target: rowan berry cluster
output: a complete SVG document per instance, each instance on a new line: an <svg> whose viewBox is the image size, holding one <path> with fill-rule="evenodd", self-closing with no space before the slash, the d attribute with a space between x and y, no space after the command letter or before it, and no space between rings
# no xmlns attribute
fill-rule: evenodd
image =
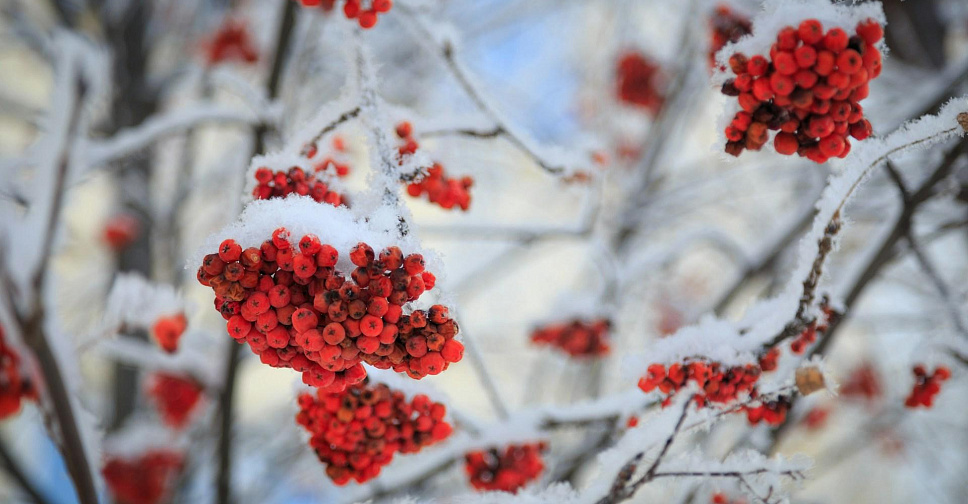
<svg viewBox="0 0 968 504"><path fill-rule="evenodd" d="M253 40L245 23L237 20L230 20L221 26L214 36L206 45L206 59L209 66L232 61L243 62L249 64L255 63L258 59L258 53Z"/></svg>
<svg viewBox="0 0 968 504"><path fill-rule="evenodd" d="M148 393L159 412L164 423L168 426L175 429L181 429L186 426L196 408L201 402L203 390L202 386L191 378L167 373L159 372L151 376L149 383Z"/></svg>
<svg viewBox="0 0 968 504"><path fill-rule="evenodd" d="M365 29L372 28L377 22L378 15L386 13L390 11L393 5L392 0L345 0L343 7L343 13L349 19L356 19L361 27ZM327 12L332 10L335 6L337 0L295 0L301 3L305 7L321 7Z"/></svg>
<svg viewBox="0 0 968 504"><path fill-rule="evenodd" d="M534 330L531 335L531 341L536 344L553 346L565 352L573 357L596 357L606 355L609 351L608 341L611 322L607 319L600 319L589 321L576 319L569 322L547 325Z"/></svg>
<svg viewBox="0 0 968 504"><path fill-rule="evenodd" d="M949 369L944 366L938 366L930 376L922 365L918 365L913 368L913 373L915 376L915 383L910 393L905 402L906 408L914 408L921 406L928 408L932 406L934 398L941 390L941 383L949 379L951 374Z"/></svg>
<svg viewBox="0 0 968 504"><path fill-rule="evenodd" d="M727 4L719 4L715 8L709 22L711 30L711 36L709 54L709 64L710 68L715 68L716 64L716 53L728 43L736 42L744 36L752 33L752 25L750 19L735 12Z"/></svg>
<svg viewBox="0 0 968 504"><path fill-rule="evenodd" d="M839 389L839 394L845 398L858 397L870 401L878 398L882 395L882 390L878 376L876 371L870 363L864 363L853 371L846 382Z"/></svg>
<svg viewBox="0 0 968 504"><path fill-rule="evenodd" d="M475 489L483 491L501 491L515 493L524 486L538 478L544 469L541 453L546 449L546 444L541 442L516 445L509 445L502 451L497 448L493 448L489 450L472 452L465 455L465 470L469 477L470 483Z"/></svg>
<svg viewBox="0 0 968 504"><path fill-rule="evenodd" d="M410 196L419 197L426 193L428 201L448 210L458 207L465 212L469 209L471 198L469 190L473 185L473 180L469 175L459 178L449 178L440 162L435 164L427 170L427 175L408 184L407 191ZM405 143L398 148L398 152L401 158L414 154L419 146L413 135L412 125L408 122L401 122L396 127L396 133Z"/></svg>
<svg viewBox="0 0 968 504"><path fill-rule="evenodd" d="M172 485L183 467L184 459L181 453L161 450L155 450L146 453L134 459L115 457L108 458L102 469L102 473L109 490L118 504L157 504L165 501L169 496Z"/></svg>
<svg viewBox="0 0 968 504"><path fill-rule="evenodd" d="M255 177L257 184L253 190L253 199L260 200L283 198L293 193L304 196L309 196L317 202L330 204L334 206L344 205L348 202L344 196L330 188L330 184L325 181L321 173L326 172L331 165L336 176L345 176L348 172L348 165L338 165L330 161L317 164L313 174L295 165L286 171L273 171L267 167L263 167L256 170Z"/></svg>
<svg viewBox="0 0 968 504"><path fill-rule="evenodd" d="M618 61L617 74L618 97L623 102L646 109L653 115L657 114L664 102L664 97L660 89L661 72L659 65L637 52L630 51L622 55Z"/></svg>
<svg viewBox="0 0 968 504"><path fill-rule="evenodd" d="M817 430L822 428L826 423L831 411L828 407L819 406L812 409L804 416L803 421L804 425L810 430Z"/></svg>
<svg viewBox="0 0 968 504"><path fill-rule="evenodd" d="M424 258L419 254L404 255L397 246L388 247L377 256L368 244L359 243L349 252L349 259L356 267L348 277L335 268L340 254L333 246L321 243L316 235L305 235L293 246L286 228L278 228L259 248L251 247L244 250L231 238L221 243L218 253L206 255L197 275L199 282L214 289L215 306L226 320L230 336L249 345L265 364L275 367L287 367L303 373L303 381L308 385L335 392L361 382L367 374L360 362L382 369L406 372L415 379L438 374L463 357L463 345L454 339L460 329L443 305L438 305L404 314L403 305L433 288L436 280L433 274L424 270Z"/></svg>
<svg viewBox="0 0 968 504"><path fill-rule="evenodd" d="M784 422L791 403L788 397L782 396L772 400L761 400L757 406L743 406L743 410L746 412L748 421L751 425L755 425L761 422L767 423L768 425L777 426Z"/></svg>
<svg viewBox="0 0 968 504"><path fill-rule="evenodd" d="M836 27L824 32L822 25L816 18L801 22L799 27L787 26L780 31L767 59L761 55L748 56L738 53L730 57L729 64L736 77L723 84L722 92L728 96L736 97L741 108L725 131L727 142L724 151L737 157L744 149L759 150L769 139L769 130L778 131L773 140L775 152L785 155L797 154L820 164L834 157L846 157L852 147L847 135L862 141L871 135L871 127L859 102L868 96L868 82L881 73L881 54L875 45L883 36L882 26L870 19L859 23L853 36Z"/></svg>
<svg viewBox="0 0 968 504"><path fill-rule="evenodd" d="M452 426L444 420L446 408L443 404L434 402L424 395L415 395L408 403L403 392L391 389L385 384L372 385L365 382L348 387L341 392L317 391L315 395L307 393L301 394L298 399L300 410L295 420L311 434L310 445L326 468L326 474L338 485L343 485L352 480L362 483L376 477L384 466L390 463L395 453L416 453L424 447L445 439L452 433Z"/></svg>
<svg viewBox="0 0 968 504"><path fill-rule="evenodd" d="M6 343L2 327L0 327L0 421L14 415L20 411L23 400L37 400L37 391L32 382L25 374L20 363L20 357L13 348Z"/></svg>
<svg viewBox="0 0 968 504"><path fill-rule="evenodd" d="M159 317L155 322L152 328L152 335L159 346L165 351L169 353L173 353L177 350L180 339L187 327L188 322L184 313L176 313L176 314Z"/></svg>
<svg viewBox="0 0 968 504"><path fill-rule="evenodd" d="M103 241L114 251L120 251L131 245L135 240L140 232L140 224L137 218L130 215L121 213L111 217L105 224L102 234Z"/></svg>
<svg viewBox="0 0 968 504"><path fill-rule="evenodd" d="M697 360L669 365L653 364L648 367L646 376L639 379L638 386L643 392L649 393L656 389L667 396L663 403L664 406L669 404L672 396L691 381L698 385L700 390L695 397L696 404L701 407L708 402L717 403L727 403L738 399L741 394L755 395L755 385L763 371L775 369L775 357L771 368L765 370L762 364L748 364L741 366L724 366L719 363ZM769 360L765 364L770 365Z"/></svg>

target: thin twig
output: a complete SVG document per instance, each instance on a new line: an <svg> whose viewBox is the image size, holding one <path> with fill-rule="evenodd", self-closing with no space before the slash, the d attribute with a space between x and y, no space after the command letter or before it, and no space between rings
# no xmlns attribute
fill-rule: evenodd
<svg viewBox="0 0 968 504"><path fill-rule="evenodd" d="M818 241L818 251L807 277L803 283L803 290L794 319L775 337L763 346L766 348L772 348L789 338L798 334L813 321L806 318L807 309L812 305L816 291L826 260L833 248L833 240L842 228L841 212L853 194L860 186L870 172L895 153L920 145L933 142L963 130L961 125L946 129L890 149L883 153L861 171L837 205L827 223L823 234ZM934 185L949 173L955 158L949 156L956 150L960 155L961 147L966 142L963 138L959 143L959 147L949 152L941 166L918 191L910 196L910 200L905 206L906 219L904 229L908 228L914 207L923 202ZM895 228L895 231L901 231L903 236L903 229ZM825 338L821 338L822 345Z"/></svg>
<svg viewBox="0 0 968 504"><path fill-rule="evenodd" d="M304 155L308 154L312 148L315 148L320 140L326 135L345 123L359 116L362 110L360 106L356 106L356 107L341 114L338 118L324 126L306 145L301 152Z"/></svg>
<svg viewBox="0 0 968 504"><path fill-rule="evenodd" d="M644 475L629 485L624 484L629 478L626 469L630 467L634 468L637 463L644 455L644 451L637 454L623 469L616 478L609 493L600 499L596 504L614 504L628 499L634 496L638 489L646 483L654 479L657 469L678 435L688 413L692 400L688 399L685 403L681 414L671 434L666 438L665 442L657 456Z"/></svg>
<svg viewBox="0 0 968 504"><path fill-rule="evenodd" d="M441 57L446 67L461 88L476 106L495 126L490 130L479 132L469 129L457 130L453 133L480 138L494 138L499 136L505 138L521 152L528 156L543 170L552 174L562 174L566 172L565 167L549 161L531 148L503 119L496 111L495 107L488 103L483 94L457 61L453 44L449 41L445 41L439 45L433 42L436 38L410 8L400 4L397 9L406 16L410 18L408 25L418 30L421 41L429 46L433 47L433 52ZM430 132L431 136L446 134L442 132Z"/></svg>
<svg viewBox="0 0 968 504"><path fill-rule="evenodd" d="M33 299L30 313L18 320L25 344L30 348L37 360L42 373L47 394L47 403L52 407L60 435L57 441L77 492L79 501L83 504L97 504L97 496L92 472L77 421L72 400L58 362L45 331L46 317L43 292L61 211L64 203L70 164L71 139L75 137L79 126L82 104L87 91L84 82L78 78L74 84L72 107L53 179L52 196L40 245L41 256L32 277Z"/></svg>
<svg viewBox="0 0 968 504"><path fill-rule="evenodd" d="M963 316L957 304L952 295L950 288L943 279L914 236L908 228L905 238L909 245L914 256L918 262L922 270L928 277L934 285L946 308L955 328L963 337L968 338L968 329L966 329Z"/></svg>

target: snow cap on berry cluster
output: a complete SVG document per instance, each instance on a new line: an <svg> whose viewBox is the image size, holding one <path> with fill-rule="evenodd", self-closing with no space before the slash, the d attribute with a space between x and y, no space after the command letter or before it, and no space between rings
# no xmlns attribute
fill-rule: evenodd
<svg viewBox="0 0 968 504"><path fill-rule="evenodd" d="M880 2L868 2L848 5L842 4L833 4L828 0L783 0L763 3L763 8L752 17L752 33L735 42L726 45L716 54L717 70L714 76L714 82L720 84L734 75L728 62L730 56L737 53L742 53L748 56L769 54L770 48L775 42L777 34L786 26L798 26L803 20L816 19L822 23L824 30L839 27L849 34L855 33L858 23L868 19L873 19L883 26L887 23ZM875 44L882 54L886 54L886 43L882 40Z"/></svg>
<svg viewBox="0 0 968 504"><path fill-rule="evenodd" d="M623 361L623 371L630 376L641 376L644 370L651 364L666 364L680 363L687 359L697 359L701 358L727 366L743 365L757 362L756 355L763 342L740 333L736 324L707 315L696 324L682 328L672 335L656 341L643 351L629 355Z"/></svg>
<svg viewBox="0 0 968 504"><path fill-rule="evenodd" d="M752 33L733 43L726 44L716 55L716 67L711 81L719 86L736 76L729 63L730 57L735 54L743 54L750 58L756 55L768 56L779 32L784 28L790 26L796 28L803 20L814 19L821 23L825 31L838 27L848 34L855 34L858 23L872 19L882 26L886 25L886 19L880 4L876 2L870 2L848 5L831 3L827 0L786 0L783 1L764 2L763 7L752 19ZM716 122L717 139L714 148L719 152L723 152L720 147L727 144L725 130L741 108L737 100L727 100ZM887 54L886 43L883 38L874 45L883 56ZM731 156L720 156L725 161L731 160Z"/></svg>
<svg viewBox="0 0 968 504"><path fill-rule="evenodd" d="M122 325L133 328L150 328L160 317L182 313L190 316L194 306L182 297L172 285L151 282L137 273L120 273L115 279L107 298L103 324L106 329L114 329Z"/></svg>
<svg viewBox="0 0 968 504"><path fill-rule="evenodd" d="M317 235L322 243L333 246L339 253L338 271L352 271L356 267L350 262L349 251L360 242L364 242L378 252L391 245L399 247L405 255L416 253L422 254L427 264L427 269L435 274L443 270L439 257L432 252L421 248L412 233L400 238L397 229L397 215L390 209L365 216L358 215L346 207L334 207L317 203L309 197L291 195L286 198L255 201L246 206L238 220L209 237L191 259L189 266L194 271L200 266L205 255L218 248L222 241L233 238L243 249L250 247L260 247L262 243L271 238L275 229L284 228L289 232L290 241L295 245L302 236L309 234Z"/></svg>

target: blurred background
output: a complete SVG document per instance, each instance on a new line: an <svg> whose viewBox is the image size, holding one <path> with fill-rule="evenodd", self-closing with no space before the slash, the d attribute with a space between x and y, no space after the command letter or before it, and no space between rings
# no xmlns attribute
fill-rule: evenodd
<svg viewBox="0 0 968 504"><path fill-rule="evenodd" d="M419 382L439 390L454 414L482 423L500 422L505 413L543 405L568 405L633 389L642 369L630 369L624 358L710 313L738 319L749 305L785 286L826 177L839 168L757 151L729 160L721 151L721 113L725 99L711 79L708 61L719 4L748 18L760 7L755 1L599 0L402 0L362 37L376 58L379 93L390 105L390 121L409 120L418 133L481 124L483 116L411 16L429 19L432 31L458 37L457 59L500 115L543 147L560 147L582 173L567 180L549 173L508 139L429 135L420 145L454 177L473 177L469 210L448 209L405 195L416 237L441 257L436 298L454 306L470 355L444 373ZM4 176L0 214L12 223L30 208L29 187L40 182L32 160L58 113L56 62L62 44L83 46L87 70L104 80L92 86L88 137L66 194L47 296L76 376L80 403L104 440L97 460L159 446L187 453L184 469L161 502L214 501L228 339L209 289L197 284L189 264L207 237L236 218L251 189L250 163L261 127L267 153L290 143L326 103L337 100L350 72L347 35L355 23L338 13L298 7L291 27L284 23L285 0L0 0L0 167ZM842 393L816 394L798 401L783 429L751 428L740 414L692 441L718 457L739 444L788 455L804 452L816 461L801 487L791 489L793 503L968 502L968 411L963 363L951 358L950 348L967 349L964 312L968 309L968 174L962 160L910 225L934 273L904 241L886 242L902 204L888 171L879 169L848 208L849 225L827 271L827 289L849 313L823 356ZM442 448L399 458L374 483L332 486L293 418L299 374L265 366L244 347L235 373L232 502L337 502L412 496L445 499L474 494L460 467L447 466L427 480L401 486L408 463ZM959 0L884 1L888 54L863 108L879 136L968 89L968 4ZM19 468L47 503L77 502L74 489L36 403L25 402L19 414L0 422L0 440L6 468ZM594 454L618 428L600 425L555 430L540 485L594 478ZM609 319L609 353L581 359L530 341L535 327L577 319ZM157 372L190 374L202 387L201 404L180 433L164 430L148 391ZM152 286L121 291L120 297L158 296L159 284L171 288L173 314L144 307L145 322L121 315L112 288L126 273L145 278ZM367 135L356 124L337 129L351 173L342 182L351 198L371 181ZM740 487L713 482L649 485L635 502L705 502L718 490L743 499ZM931 409L903 408L918 363L950 365L954 374ZM658 104L624 101L618 91L618 62L627 54L638 54L656 69L648 85ZM916 187L948 150L945 146L894 160L908 187ZM153 316L184 314L188 324L174 355L157 348ZM222 57L213 50L228 28L243 31L248 52ZM32 502L10 471L0 475L0 502ZM283 61L275 59L281 28L290 32ZM2 239L14 248L19 236L6 233Z"/></svg>

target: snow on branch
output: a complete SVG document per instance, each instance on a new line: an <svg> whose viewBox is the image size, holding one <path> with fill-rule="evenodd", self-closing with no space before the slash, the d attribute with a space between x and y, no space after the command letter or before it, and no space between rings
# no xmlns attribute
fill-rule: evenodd
<svg viewBox="0 0 968 504"><path fill-rule="evenodd" d="M840 174L833 175L816 206L817 211L810 230L800 241L797 265L780 295L759 302L750 307L738 325L709 315L695 325L682 328L677 333L654 344L646 354L629 360L639 373L646 361L659 363L679 361L685 358L699 355L728 364L747 363L766 346L772 346L797 333L813 319L814 301L823 274L826 261L836 244L834 240L844 226L843 209L877 167L892 156L926 148L956 136L963 136L966 131L963 124L968 125L968 97L949 101L937 115L923 117L908 123L883 138L869 140L859 145L846 161Z"/></svg>
<svg viewBox="0 0 968 504"><path fill-rule="evenodd" d="M199 104L194 106L160 114L147 120L138 126L123 130L105 140L86 140L80 149L84 166L88 169L109 164L116 160L139 151L166 137L185 132L192 128L207 123L225 123L246 126L262 124L275 124L278 120L279 111L274 108L258 111L248 110L212 104Z"/></svg>

